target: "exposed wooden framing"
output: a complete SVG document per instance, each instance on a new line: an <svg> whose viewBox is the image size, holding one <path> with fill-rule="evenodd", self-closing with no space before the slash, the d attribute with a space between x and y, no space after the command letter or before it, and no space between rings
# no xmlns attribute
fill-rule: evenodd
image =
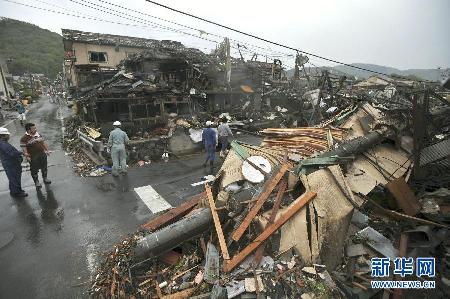
<svg viewBox="0 0 450 299"><path fill-rule="evenodd" d="M163 119L165 119L165 112L164 101L159 100L160 108L160 114Z"/></svg>
<svg viewBox="0 0 450 299"><path fill-rule="evenodd" d="M220 220L217 213L212 193L211 188L208 184L205 184L205 186L206 192L214 222L215 227L223 257L225 261L229 260L230 258L228 250L221 225Z"/></svg>
<svg viewBox="0 0 450 299"><path fill-rule="evenodd" d="M233 232L232 237L233 241L238 241L242 236L246 230L265 202L287 170L290 168L290 164L283 164L278 172L269 181L265 183L264 187L264 191L260 193L255 204L246 216L243 221L237 229Z"/></svg>
<svg viewBox="0 0 450 299"><path fill-rule="evenodd" d="M296 202L289 207L285 214L284 214L277 220L272 224L267 227L259 236L240 252L236 255L230 260L225 262L224 268L224 272L228 273L232 270L244 260L247 256L261 245L265 241L276 231L293 216L304 206L317 195L315 192L308 192L300 197Z"/></svg>
<svg viewBox="0 0 450 299"><path fill-rule="evenodd" d="M160 215L146 223L141 226L141 228L150 231L154 231L164 226L172 223L172 222L185 215L195 207L202 199L206 198L206 194L207 193L203 192L199 194L192 197L187 201L180 205Z"/></svg>
<svg viewBox="0 0 450 299"><path fill-rule="evenodd" d="M94 122L97 126L98 122L96 114L94 107L94 105L96 104L92 103L89 105L91 109Z"/></svg>
<svg viewBox="0 0 450 299"><path fill-rule="evenodd" d="M285 178L284 177L280 184L276 199L274 203L270 217L265 227L265 229L274 222L279 209L280 208L282 199L287 187L287 179ZM255 266L259 264L262 258L264 250L265 244L262 244L257 250L255 254L254 262Z"/></svg>
<svg viewBox="0 0 450 299"><path fill-rule="evenodd" d="M133 119L133 114L132 109L131 100L128 100L129 115L129 119L132 123Z"/></svg>
<svg viewBox="0 0 450 299"><path fill-rule="evenodd" d="M129 101L130 99L130 98L127 97L126 96L122 97L109 97L111 98L105 97L98 97L98 99L97 101L101 102L118 101ZM146 97L134 97L136 98L132 98L133 101L144 100L148 98Z"/></svg>

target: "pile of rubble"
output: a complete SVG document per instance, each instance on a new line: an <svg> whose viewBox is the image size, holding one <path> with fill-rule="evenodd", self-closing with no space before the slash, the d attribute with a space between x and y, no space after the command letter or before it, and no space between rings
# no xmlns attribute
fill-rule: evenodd
<svg viewBox="0 0 450 299"><path fill-rule="evenodd" d="M71 157L74 165L73 168L76 173L81 176L100 176L106 173L102 171L97 170L97 165L93 160L87 153L85 146L78 136L77 132L81 127L88 128L83 123L79 117L75 116L65 119L64 130L63 147L67 155Z"/></svg>
<svg viewBox="0 0 450 299"><path fill-rule="evenodd" d="M383 279L373 277L372 258L389 258L392 263L397 257L435 257L436 274L421 280L436 283L431 297L443 298L450 285L450 182L449 141L450 117L441 111L448 111L448 103L429 89L397 88L381 100L378 93L367 93L368 101L353 101L347 106L336 107L328 118L320 121L317 126L288 129L266 129L260 132L266 137L260 147L233 141L228 155L213 180L205 184L205 192L191 198L179 206L156 216L143 226L141 230L118 245L102 265L91 290L98 297L175 298L255 298L321 298L348 298L380 296L399 298L403 294L397 289L371 288L371 281ZM412 280L391 273L385 280ZM324 103L321 115L330 109Z"/></svg>

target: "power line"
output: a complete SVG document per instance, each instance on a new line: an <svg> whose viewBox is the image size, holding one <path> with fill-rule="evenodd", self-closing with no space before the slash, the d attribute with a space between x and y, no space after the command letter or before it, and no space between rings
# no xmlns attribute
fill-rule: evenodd
<svg viewBox="0 0 450 299"><path fill-rule="evenodd" d="M121 22L113 21L90 16L86 14L82 15L64 12L56 10L45 8L23 3L11 0L3 0L3 1L35 9L62 15L85 19L115 24L120 25L137 27L148 28L162 28L167 31L170 31L188 35L204 40L217 44L220 42L213 40L209 39L192 34L177 30L170 27L160 25L160 24L144 20L147 23L155 24L151 26L146 25L125 23ZM92 7L70 0L71 1L78 4L89 7L95 10L104 12L110 14L136 22L136 21L122 16ZM241 48L240 51L247 52L252 54L256 54L269 57L270 55L252 52L251 50ZM52 5L48 3L43 2L45 1L36 0L36 1L50 5ZM68 9L64 8L64 10L71 12L75 12ZM239 47L231 47L234 49L239 50ZM57 7L56 4L52 6ZM79 12L74 11L78 14ZM140 18L134 17L136 19ZM284 55L289 55L288 53Z"/></svg>
<svg viewBox="0 0 450 299"><path fill-rule="evenodd" d="M380 72L375 71L360 67L345 63L332 59L311 53L298 49L276 42L274 42L264 38L248 33L242 31L204 18L185 12L151 0L144 0L153 4L175 12L206 22L226 29L247 36L284 48L295 51L327 61L357 69L367 71L373 73L378 74L389 77L390 75Z"/></svg>
<svg viewBox="0 0 450 299"><path fill-rule="evenodd" d="M111 6L117 7L121 9L126 10L146 16L153 18L179 26L192 30L196 31L217 37L222 39L226 37L197 28L192 27L187 25L168 20L160 17L158 17L129 8L102 0L97 1L108 4ZM236 40L230 38L230 41L244 45L250 46L256 48L266 51L270 51L275 53L288 56L293 55L275 51L269 48L267 48ZM86 0L81 0L82 2L86 2L92 4L94 4ZM99 6L114 11L119 12L109 8L103 6ZM130 16L129 14L121 13ZM94 5L98 6L100 5L96 4ZM132 17L136 18L138 17L133 16Z"/></svg>
<svg viewBox="0 0 450 299"><path fill-rule="evenodd" d="M33 1L48 5L49 6L54 7L67 11L74 13L76 13L80 15L84 15L88 16L93 17L93 16L82 12L71 10L61 6L55 4L40 0L35 0Z"/></svg>
<svg viewBox="0 0 450 299"><path fill-rule="evenodd" d="M109 14L122 18L134 21L134 23L136 19L142 21L140 22L148 23L152 24L164 29L175 32L191 36L211 42L218 44L220 42L206 38L193 34L189 33L167 26L151 21L138 17L115 10L104 6L98 5L86 0L79 0L85 3L84 3L81 3L75 0L69 0L72 2L89 8ZM245 52L249 52L253 54L255 53L257 54L274 58L273 55L266 53L261 54L256 51L254 52L241 48L240 50ZM292 56L291 54L281 53L285 56ZM239 47L231 47L238 50L239 50ZM184 26L183 24L176 23L177 25ZM243 44L243 42L237 41L239 43ZM84 4L86 3L90 4L92 5ZM91 6L95 4L97 6ZM215 35L221 38L221 36ZM190 29L191 27L186 26ZM197 31L202 31L201 29ZM258 47L257 45L253 47ZM102 1L105 2L107 1ZM213 35L215 34L210 34Z"/></svg>
<svg viewBox="0 0 450 299"><path fill-rule="evenodd" d="M131 18L129 17L124 16L123 13L119 12L121 15L117 14L116 11L106 8L107 10L105 10L83 3L78 2L74 0L68 0L70 1L77 4L93 9L99 11L112 15L129 20L136 22L136 21L132 19L137 19L143 21L147 24L152 24L157 27L170 31L179 33L191 36L208 41L214 43L218 44L220 42L210 39L206 38L193 34L189 33L176 29L147 20L144 20L138 17L131 16ZM91 2L82 0L83 1L92 4ZM97 5L98 6L104 8L105 8L105 7ZM111 11L106 11L109 10Z"/></svg>
<svg viewBox="0 0 450 299"><path fill-rule="evenodd" d="M174 32L184 34L198 38L215 44L219 44L219 42L214 40L209 39L182 31L153 22L136 17L132 16L135 19L139 19L143 21L148 24L153 24L152 26L148 26L144 25L126 23L108 20L90 16L90 15L71 10L44 1L38 0L34 0L41 3L42 3L68 11L73 13L69 13L46 8L40 7L11 0L3 0L3 1L27 7L43 11L45 11L57 14L86 19L120 25L138 27L147 28L149 27L154 29L157 28L161 28L166 31L170 32ZM85 6L96 10L123 18L136 22L136 21L129 18L106 11L84 4L76 2L77 1L69 0L77 4ZM243 51L248 52L253 54L254 53L248 50L242 49L240 50ZM266 53L263 54L266 56L271 56ZM256 54L262 55L260 52ZM91 2L85 1L89 3Z"/></svg>
<svg viewBox="0 0 450 299"><path fill-rule="evenodd" d="M35 6L10 0L1 0L3 1L23 6L31 8L54 13L64 15L80 18L110 23L127 26L140 27L150 27L148 26L144 26L136 24L132 24L119 22L107 20L94 17L85 16L81 15L77 15L59 11L54 10Z"/></svg>

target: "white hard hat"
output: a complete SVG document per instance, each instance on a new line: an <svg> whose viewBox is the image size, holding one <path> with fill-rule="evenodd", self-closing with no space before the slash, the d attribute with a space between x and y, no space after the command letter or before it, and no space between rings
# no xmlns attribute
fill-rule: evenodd
<svg viewBox="0 0 450 299"><path fill-rule="evenodd" d="M113 124L113 126L121 126L121 122L119 121L115 121Z"/></svg>
<svg viewBox="0 0 450 299"><path fill-rule="evenodd" d="M212 121L206 121L206 126L210 126L214 123Z"/></svg>
<svg viewBox="0 0 450 299"><path fill-rule="evenodd" d="M7 128L1 127L0 128L0 135L10 135L10 133Z"/></svg>

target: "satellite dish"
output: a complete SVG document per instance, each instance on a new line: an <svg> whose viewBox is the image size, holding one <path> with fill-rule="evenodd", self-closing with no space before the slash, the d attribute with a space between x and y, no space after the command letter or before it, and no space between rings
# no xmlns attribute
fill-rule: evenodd
<svg viewBox="0 0 450 299"><path fill-rule="evenodd" d="M242 173L245 179L253 183L260 183L260 182L264 181L264 175L270 173L272 169L270 162L265 158L261 156L251 156L245 161L243 162L242 169ZM259 170L252 166L247 160L248 160L259 167L259 168L265 172L265 174L264 174Z"/></svg>

